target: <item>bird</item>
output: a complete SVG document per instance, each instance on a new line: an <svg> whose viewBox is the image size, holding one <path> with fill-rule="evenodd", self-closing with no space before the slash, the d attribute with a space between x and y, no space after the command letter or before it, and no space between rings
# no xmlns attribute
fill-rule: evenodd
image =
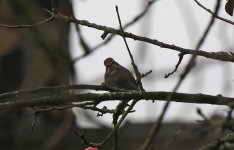
<svg viewBox="0 0 234 150"><path fill-rule="evenodd" d="M105 80L105 84L110 87L127 90L137 90L138 88L136 81L134 77L130 71L124 67L122 66L118 63L112 58L108 57L110 58L108 58L104 60L104 64L106 68L105 77L104 75Z"/></svg>
<svg viewBox="0 0 234 150"><path fill-rule="evenodd" d="M106 86L120 89L129 90L133 90L137 91L138 89L137 83L134 77L130 71L116 62L113 58L109 57L104 60L104 64L106 68L105 74L104 76L105 84ZM121 101L117 106L115 110L116 110L114 114L113 112L113 122L114 126L116 125L119 117L123 112L125 108L127 105L128 101Z"/></svg>

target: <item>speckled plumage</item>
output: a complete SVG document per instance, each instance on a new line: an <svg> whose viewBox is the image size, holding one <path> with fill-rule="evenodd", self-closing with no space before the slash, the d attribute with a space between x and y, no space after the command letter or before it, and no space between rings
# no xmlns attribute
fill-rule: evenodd
<svg viewBox="0 0 234 150"><path fill-rule="evenodd" d="M104 61L105 67L106 65L106 70L104 78L105 80L105 84L108 86L117 88L121 89L130 90L137 90L137 85L135 80L132 74L129 70L115 62L113 58L108 58Z"/></svg>
<svg viewBox="0 0 234 150"><path fill-rule="evenodd" d="M127 69L116 62L115 62L113 58L107 58L106 60L105 58L104 64L106 67L106 71L104 77L106 86L117 88L119 89L132 90L136 90L138 89L135 78L133 76L131 72ZM115 113L113 115L113 124L116 125L119 117L122 113L127 105L128 101L122 101L117 105Z"/></svg>

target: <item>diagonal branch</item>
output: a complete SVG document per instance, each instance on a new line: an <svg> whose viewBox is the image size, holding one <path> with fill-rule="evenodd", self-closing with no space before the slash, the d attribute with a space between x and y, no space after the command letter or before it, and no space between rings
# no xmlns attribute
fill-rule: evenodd
<svg viewBox="0 0 234 150"><path fill-rule="evenodd" d="M216 18L221 20L227 23L234 25L234 22L232 21L221 17L216 14L209 9L204 6L196 0L194 0L197 4L199 6L211 14Z"/></svg>
<svg viewBox="0 0 234 150"><path fill-rule="evenodd" d="M226 52L221 51L219 52L207 52L202 50L198 50L190 49L185 48L174 45L172 45L159 41L155 39L151 39L146 37L139 36L129 32L124 32L124 35L125 37L140 41L148 43L159 46L159 47L166 48L177 51L183 53L194 55L202 56L208 58L223 61L227 61L234 62L234 56ZM91 28L95 28L95 29L104 31L108 33L116 34L122 36L122 32L119 30L109 27L88 22L87 20L78 20L72 17L70 17L60 14L58 14L58 18L68 22L70 22L86 26Z"/></svg>
<svg viewBox="0 0 234 150"><path fill-rule="evenodd" d="M144 91L141 80L141 74L138 69L137 65L136 65L132 54L128 45L125 37L124 32L121 21L118 9L118 6L114 7L116 8L117 15L120 27L120 32L121 30L122 35L121 35L123 39L127 49L129 55L131 60L134 71L136 75L137 81L137 83L142 91Z"/></svg>
<svg viewBox="0 0 234 150"><path fill-rule="evenodd" d="M225 61L234 62L234 55L228 53L223 51L215 52L207 52L202 50L198 50L190 49L185 48L174 45L169 44L159 41L155 39L151 39L146 37L139 36L129 32L124 32L124 35L125 37L140 41L156 45L162 48L165 48L177 51L183 53L200 56L216 60ZM101 30L105 32L120 35L122 35L122 32L119 30L109 27L88 22L87 20L78 20L73 17L66 16L60 13L56 14L54 12L47 10L48 13L53 14L55 18L60 19L67 22L70 22L78 24L92 28L99 30ZM19 25L15 25L14 28L23 28ZM2 27L8 28L7 25L6 25L1 26ZM25 25L24 28L26 27Z"/></svg>
<svg viewBox="0 0 234 150"><path fill-rule="evenodd" d="M132 25L138 21L146 14L147 14L147 13L152 5L153 4L157 1L159 0L152 0L150 1L149 1L143 11L136 16L129 22L124 25L123 24L123 29L125 29ZM114 34L113 34L109 36L104 42L100 43L92 48L92 51L98 50L97 49L111 41L111 39L116 35Z"/></svg>
<svg viewBox="0 0 234 150"><path fill-rule="evenodd" d="M194 67L195 61L197 56L194 53L185 67L184 72L181 74L179 79L171 94L167 96L166 100L167 100L166 104L164 105L162 113L160 115L154 124L150 131L149 135L143 144L141 148L143 150L149 149L148 148L150 144L157 135L159 130L161 126L161 123L171 103L172 100L173 102L175 92L176 92L188 74L192 69ZM214 24L215 18L213 15L205 30L198 42L197 46L196 47L196 51L199 49L205 40L213 24ZM217 14L219 10L221 0L217 0L217 2L215 8L215 14Z"/></svg>

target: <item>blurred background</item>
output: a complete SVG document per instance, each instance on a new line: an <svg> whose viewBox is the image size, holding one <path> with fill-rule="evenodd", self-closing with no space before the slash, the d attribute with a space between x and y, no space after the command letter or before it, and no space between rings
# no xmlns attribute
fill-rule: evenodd
<svg viewBox="0 0 234 150"><path fill-rule="evenodd" d="M82 26L78 26L59 20L55 20L34 28L14 29L0 28L0 93L12 91L48 86L71 84L101 84L104 80L105 67L102 62L108 57L112 57L119 63L133 72L129 56L121 36L114 36L108 43L98 46L104 41L100 36L104 32ZM87 146L81 142L79 138L66 127L73 126L80 130L86 129L88 140L96 142L105 137L112 126L112 115L107 115L96 117L97 113L76 108L70 110L56 111L40 114L33 132L31 132L31 127L34 117L32 108L24 108L17 110L6 110L0 111L0 149L83 149ZM155 0L150 6L144 16L124 30L136 34L185 48L194 49L199 39L202 35L211 17L209 13L199 7L194 1L178 0L174 1L162 0ZM219 129L200 125L196 121L202 119L195 109L200 108L207 117L219 122L227 115L228 108L223 106L176 103L172 103L163 121L164 123L160 132L153 145L154 148L165 148L172 138L176 138L171 149L195 149L220 136ZM172 71L178 60L178 52L142 42L126 39L142 74L150 70L154 71L143 79L143 86L148 91L171 91L174 87L190 56L186 55L176 73L165 80L164 75ZM130 22L145 10L149 1L139 0L116 0L112 1L108 0L97 1L85 0L74 0L68 1L56 0L55 5L60 13L89 21L97 24L115 28L119 27L115 6L118 5L123 26ZM190 93L200 93L212 95L220 94L233 98L233 72L234 66L228 62L224 62L198 57L196 66L190 73L177 92ZM142 144L150 128L161 112L164 102L154 102L141 100L134 108L135 112L130 114L120 130L120 149L136 149ZM49 17L41 8L51 9L51 2L47 0L32 1L28 0L0 0L0 23L10 25L19 23L26 24L32 24ZM201 49L208 52L216 52L221 51L234 52L234 29L231 25L217 19ZM219 16L233 21L234 19L225 12L224 7L226 1L222 1ZM200 1L203 5L213 11L216 1ZM99 107L106 106L110 108L115 108L117 102L106 102L98 105Z"/></svg>

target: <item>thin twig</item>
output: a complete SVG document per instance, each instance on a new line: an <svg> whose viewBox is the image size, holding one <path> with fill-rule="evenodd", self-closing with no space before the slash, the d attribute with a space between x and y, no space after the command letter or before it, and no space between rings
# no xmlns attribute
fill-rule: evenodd
<svg viewBox="0 0 234 150"><path fill-rule="evenodd" d="M146 37L139 36L132 33L126 32L124 32L125 37L144 42L159 46L159 47L174 50L183 53L187 53L187 54L200 56L216 60L232 62L234 62L234 56L231 54L227 52L222 51L214 52L208 52L201 50L197 50L180 47L173 44L172 45L170 44L164 43L155 39L151 39ZM71 22L77 24L78 24L99 30L106 31L113 34L122 35L122 32L113 28L100 25L93 23L91 23L86 20L78 20L72 17L66 16L60 13L56 14L54 12L47 10L48 13L56 15L55 16L55 18L60 19L67 22ZM85 56L80 56L80 58L84 57ZM5 26L1 26L6 28L8 28Z"/></svg>
<svg viewBox="0 0 234 150"><path fill-rule="evenodd" d="M209 120L204 114L200 108L197 108L197 112L199 116L200 115L203 119L202 123L203 122L207 122L208 124Z"/></svg>
<svg viewBox="0 0 234 150"><path fill-rule="evenodd" d="M85 40L82 34L80 29L79 24L75 24L75 26L79 40L79 42L81 45L84 51L84 55L88 55L91 51L90 47ZM71 0L69 0L69 6L71 10L71 16L74 18L78 18L76 17L75 17L74 10L71 3Z"/></svg>
<svg viewBox="0 0 234 150"><path fill-rule="evenodd" d="M208 34L211 29L211 28L215 21L215 17L216 17L219 11L221 0L217 0L216 7L215 5L215 10L213 16L212 16L210 21L206 29L203 34L203 35L200 39L196 47L196 50L198 50L201 46L206 38Z"/></svg>
<svg viewBox="0 0 234 150"><path fill-rule="evenodd" d="M97 111L98 112L97 116L104 116L102 115L108 113L113 114L114 112L114 110L107 109L106 107L101 108L103 109L98 108L95 106L95 102L84 102L86 103L74 104L70 104L61 106L53 107L43 108L39 109L35 109L34 114L34 121L33 121L31 129L33 130L36 123L37 117L39 114L52 111L58 111L71 108L78 107L86 110L86 109L94 111ZM94 106L89 106L92 105Z"/></svg>
<svg viewBox="0 0 234 150"><path fill-rule="evenodd" d="M156 121L151 129L149 134L148 136L141 147L141 150L147 150L149 146L152 142L155 137L156 137L161 126L161 123L170 105L171 101L174 97L174 95L177 90L182 83L185 78L191 70L193 67L194 62L196 58L196 56L194 53L192 57L185 68L184 72L181 74L180 78L177 83L172 92L170 95L168 95L166 104L164 105L163 110L159 117ZM214 23L214 19L218 12L220 5L220 0L217 0L217 2L215 8L215 16L214 14L208 24L208 25L203 34L198 42L197 47L196 45L196 50L198 50L201 46L206 38L211 28Z"/></svg>
<svg viewBox="0 0 234 150"><path fill-rule="evenodd" d="M177 51L183 53L194 55L196 55L212 59L223 61L227 61L234 62L234 56L228 53L223 51L213 52L208 52L201 50L197 50L197 51L193 49L189 49L177 46L173 44L172 45L170 44L164 43L155 39L151 39L146 37L139 36L129 32L124 32L124 36L127 38L129 38L140 41L156 45L162 48L166 48ZM91 23L86 20L78 20L74 18L70 17L60 14L58 14L58 18L63 20L66 21L71 22L82 25L99 30L106 31L110 33L120 35L122 36L122 31L114 29L114 28L104 26L95 24L96 23Z"/></svg>
<svg viewBox="0 0 234 150"><path fill-rule="evenodd" d="M122 25L119 12L118 10L118 6L116 6L116 11L119 23L120 29L120 30L122 33L122 35L121 35L123 39L127 49L129 55L131 60L134 71L136 75L137 79L138 83L137 81L138 86L141 91L144 91L141 81L141 74L138 69L137 65L135 64L133 56L129 47L126 39L124 35L124 31ZM117 124L114 124L114 127L113 132L110 133L109 135L115 134L114 135L114 145L113 150L117 150L118 148L118 127L120 126L124 119L131 110L134 106L135 104L132 103L125 113L124 113L120 119L120 121L116 120ZM121 104L120 102L120 105L118 105L116 109L117 109L118 112L118 106L120 106ZM134 102L137 102L137 100L134 100ZM106 141L108 139L107 137ZM130 107L131 109L129 109ZM113 118L114 120L114 117Z"/></svg>
<svg viewBox="0 0 234 150"><path fill-rule="evenodd" d="M36 124L38 114L34 113L34 119L31 127L31 131L33 131Z"/></svg>
<svg viewBox="0 0 234 150"><path fill-rule="evenodd" d="M209 9L207 8L196 0L194 0L197 4L199 6L214 16L218 19L219 19L227 23L234 25L234 22L232 21L221 17L216 14Z"/></svg>
<svg viewBox="0 0 234 150"><path fill-rule="evenodd" d="M49 22L56 18L56 16L54 13L49 15L52 15L50 17L39 22L34 24L30 24L28 25L24 24L12 25L8 25L0 24L0 27L9 28L33 28Z"/></svg>
<svg viewBox="0 0 234 150"><path fill-rule="evenodd" d="M178 62L175 66L175 69L171 72L167 74L165 74L164 78L167 78L176 72L178 68L182 61L185 54L184 53L180 53L178 54L179 58Z"/></svg>
<svg viewBox="0 0 234 150"><path fill-rule="evenodd" d="M134 59L129 47L125 37L124 34L124 32L121 21L118 9L118 6L115 6L116 10L119 23L120 29L122 33L122 35L121 35L123 39L127 49L129 55L133 66L134 72L135 70L136 75L139 75L140 77L140 74L136 65L134 61Z"/></svg>
<svg viewBox="0 0 234 150"><path fill-rule="evenodd" d="M131 111L135 105L138 101L139 100L133 100L129 107L128 108L125 112L121 117L118 122L115 126L113 130L108 134L102 142L102 143L97 144L100 146L103 146L110 138L115 132L116 134L116 131L122 123L126 117Z"/></svg>
<svg viewBox="0 0 234 150"><path fill-rule="evenodd" d="M83 131L80 133L78 133L78 130L74 128L70 127L69 126L70 131L72 131L76 136L80 137L83 142L88 146L92 146L85 137L85 131Z"/></svg>
<svg viewBox="0 0 234 150"><path fill-rule="evenodd" d="M129 22L124 25L123 24L123 29L125 29L129 27L137 22L142 18L143 18L144 15L147 14L147 13L152 5L157 1L159 0L152 0L150 1L149 1L144 9L136 16ZM105 45L111 41L116 34L112 34L107 38L106 37L105 41L98 44L91 49L90 52L91 53L95 51ZM86 54L82 54L84 55L79 56L72 61L75 62L85 57L86 56L88 55ZM108 32L104 31L104 32L101 37L103 38L107 36Z"/></svg>
<svg viewBox="0 0 234 150"><path fill-rule="evenodd" d="M116 8L117 15L120 27L121 35L123 39L127 49L129 55L131 60L134 71L136 75L138 85L142 91L144 91L141 80L141 74L138 69L137 65L135 64L133 56L128 45L125 37L124 32L121 21L118 9L118 6L114 7Z"/></svg>
<svg viewBox="0 0 234 150"><path fill-rule="evenodd" d="M36 109L34 113L37 114L38 114L51 111L57 110L57 111L71 108L78 107L83 109L87 109L100 112L103 114L109 113L112 114L113 112L113 110L108 109L105 107L101 108L103 109L98 108L95 106L91 106L89 105L93 105L96 103L94 102L84 102L86 103L74 104L70 104L61 106L53 107L38 109Z"/></svg>
<svg viewBox="0 0 234 150"><path fill-rule="evenodd" d="M141 74L141 78L143 78L147 76L152 73L152 70L149 70L149 71L143 74Z"/></svg>

